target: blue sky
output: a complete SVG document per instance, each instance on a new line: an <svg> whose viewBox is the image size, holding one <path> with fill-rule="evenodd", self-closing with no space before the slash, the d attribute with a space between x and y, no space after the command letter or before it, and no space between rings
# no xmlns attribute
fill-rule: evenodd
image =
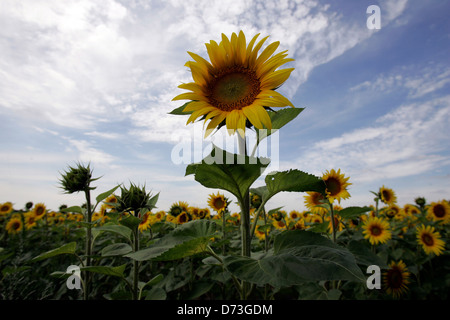
<svg viewBox="0 0 450 320"><path fill-rule="evenodd" d="M450 66L448 57L450 46L450 25L447 20L450 5L449 1L315 1L112 1L15 1L1 0L0 9L0 202L11 201L19 209L28 201L43 202L55 210L62 204L73 205L83 202L82 195L64 195L58 187L59 173L77 161L90 162L96 176L103 176L95 184L97 194L121 183L143 184L154 193L160 192L159 208L167 210L173 202L181 200L196 206L206 207L208 195L218 190L207 189L184 175L186 164L175 164L171 152L182 142L188 141L201 126L185 126L186 118L166 114L181 104L170 100L182 91L176 86L191 79L184 63L189 59L188 50L206 57L205 43L243 29L248 39L255 34L270 35L269 42L281 41L279 51L286 49L295 60L287 65L296 68L291 77L280 89L296 106L306 108L298 117L279 132L279 170L296 168L319 176L327 170L340 168L350 179L350 199L341 202L342 206L373 204L373 192L383 185L396 191L400 205L413 202L415 197L424 196L431 202L449 198L450 184ZM269 208L283 206L288 210L304 210L303 193L281 193L268 203ZM366 25L368 5L379 5L381 15L381 30L369 30Z"/></svg>

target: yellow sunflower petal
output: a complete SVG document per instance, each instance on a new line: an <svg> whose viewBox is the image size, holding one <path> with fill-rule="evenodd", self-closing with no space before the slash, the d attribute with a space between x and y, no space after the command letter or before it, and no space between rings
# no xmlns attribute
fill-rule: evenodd
<svg viewBox="0 0 450 320"><path fill-rule="evenodd" d="M263 78L261 82L261 88L262 90L267 89L272 89L277 88L283 84L289 77L294 68L288 68L286 69L278 70Z"/></svg>

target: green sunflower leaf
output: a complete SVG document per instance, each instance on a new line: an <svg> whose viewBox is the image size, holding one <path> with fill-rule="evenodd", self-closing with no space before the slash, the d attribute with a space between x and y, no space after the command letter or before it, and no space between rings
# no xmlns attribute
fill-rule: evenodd
<svg viewBox="0 0 450 320"><path fill-rule="evenodd" d="M148 248L140 250L136 252L128 254L124 257L128 257L138 261L143 261L152 259L156 261L166 261L175 260L190 256L207 251L207 247L210 242L212 237L216 234L217 227L216 223L208 220L194 220L181 225L165 236L158 241L153 242Z"/></svg>
<svg viewBox="0 0 450 320"><path fill-rule="evenodd" d="M308 281L342 280L365 281L365 277L356 263L355 258L347 249L339 246L321 235L307 231L301 230L285 231L278 235L275 239L273 250L269 252L264 256L258 259L239 256L229 256L224 258L224 264L229 271L238 278L245 281L259 285L269 284L277 287L281 287L301 284Z"/></svg>
<svg viewBox="0 0 450 320"><path fill-rule="evenodd" d="M81 271L87 271L91 272L96 273L123 278L125 277L124 274L125 269L127 264L123 264L123 265L115 267L107 266L89 266L80 268Z"/></svg>
<svg viewBox="0 0 450 320"><path fill-rule="evenodd" d="M368 207L358 207L354 206L352 207L348 207L342 210L340 210L338 214L343 218L350 219L356 218L363 214L372 210L374 210L372 208Z"/></svg>
<svg viewBox="0 0 450 320"><path fill-rule="evenodd" d="M277 111L267 111L272 123L272 130L256 130L257 135L258 139L257 141L261 141L265 138L269 136L276 130L280 129L287 124L296 118L305 108L294 108L288 107L290 108L284 108Z"/></svg>
<svg viewBox="0 0 450 320"><path fill-rule="evenodd" d="M104 200L113 193L114 193L114 191L118 188L120 187L118 186L115 187L109 190L98 195L96 198L97 203L98 203Z"/></svg>
<svg viewBox="0 0 450 320"><path fill-rule="evenodd" d="M311 191L319 192L323 194L325 193L325 184L321 178L315 176L301 171L296 169L291 169L291 170L272 173L266 176L265 180L267 188L267 192L262 193L266 198L262 199L266 201L278 193L283 191L292 192L313 192Z"/></svg>
<svg viewBox="0 0 450 320"><path fill-rule="evenodd" d="M234 154L227 152L215 146L210 154L199 163L188 165L186 169L186 175L194 174L196 180L204 186L209 188L220 189L228 191L235 195L238 199L242 199L245 193L250 187L261 175L264 170L269 164L270 160L266 158L257 158Z"/></svg>
<svg viewBox="0 0 450 320"><path fill-rule="evenodd" d="M123 225L107 224L104 225L96 228L97 229L100 231L111 232L118 234L122 236L128 240L131 241L132 231L127 227Z"/></svg>
<svg viewBox="0 0 450 320"><path fill-rule="evenodd" d="M75 254L77 242L71 242L69 243L64 245L59 247L59 248L54 249L41 254L32 259L31 262L34 262L53 257L58 255L65 254Z"/></svg>
<svg viewBox="0 0 450 320"><path fill-rule="evenodd" d="M135 230L138 225L139 225L141 221L142 220L130 214L125 218L120 220L119 223L124 226L132 230Z"/></svg>
<svg viewBox="0 0 450 320"><path fill-rule="evenodd" d="M125 243L115 243L105 247L101 250L101 254L103 257L116 256L122 256L129 253L133 250L129 244Z"/></svg>

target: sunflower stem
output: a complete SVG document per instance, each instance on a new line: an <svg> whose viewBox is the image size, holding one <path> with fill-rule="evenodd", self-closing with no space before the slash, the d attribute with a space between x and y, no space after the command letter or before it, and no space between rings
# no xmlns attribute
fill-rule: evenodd
<svg viewBox="0 0 450 320"><path fill-rule="evenodd" d="M89 187L85 189L85 194L87 205L87 213L86 220L87 224L86 228L86 246L85 250L86 258L86 265L87 267L91 266L92 244L92 224L91 226L92 215L91 200ZM85 281L84 300L88 300L90 291L90 276L89 272L85 272Z"/></svg>
<svg viewBox="0 0 450 320"><path fill-rule="evenodd" d="M139 297L138 282L139 267L139 263L136 259L133 262L133 299L138 301ZM133 251L136 252L139 250L139 230L137 225L136 227L133 233L134 233L134 246Z"/></svg>
<svg viewBox="0 0 450 320"><path fill-rule="evenodd" d="M328 203L330 208L331 218L331 222L333 238L333 242L336 243L336 229L334 217L334 212L332 203L328 200Z"/></svg>

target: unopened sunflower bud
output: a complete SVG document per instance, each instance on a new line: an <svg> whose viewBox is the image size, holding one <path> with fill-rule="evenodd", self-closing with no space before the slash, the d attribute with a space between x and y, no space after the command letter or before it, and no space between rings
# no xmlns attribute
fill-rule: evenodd
<svg viewBox="0 0 450 320"><path fill-rule="evenodd" d="M140 210L147 207L147 203L150 198L150 194L145 191L145 186L141 188L131 183L129 189L123 188L121 186L121 196L117 196L117 204L118 202L117 210L120 212L128 211L126 212L133 211L137 217L138 213L139 215Z"/></svg>
<svg viewBox="0 0 450 320"><path fill-rule="evenodd" d="M91 181L97 180L92 178L92 172L89 166L84 166L81 164L77 164L77 167L69 167L69 170L62 174L62 179L60 180L62 187L66 193L73 193L83 191L91 190L90 185Z"/></svg>

